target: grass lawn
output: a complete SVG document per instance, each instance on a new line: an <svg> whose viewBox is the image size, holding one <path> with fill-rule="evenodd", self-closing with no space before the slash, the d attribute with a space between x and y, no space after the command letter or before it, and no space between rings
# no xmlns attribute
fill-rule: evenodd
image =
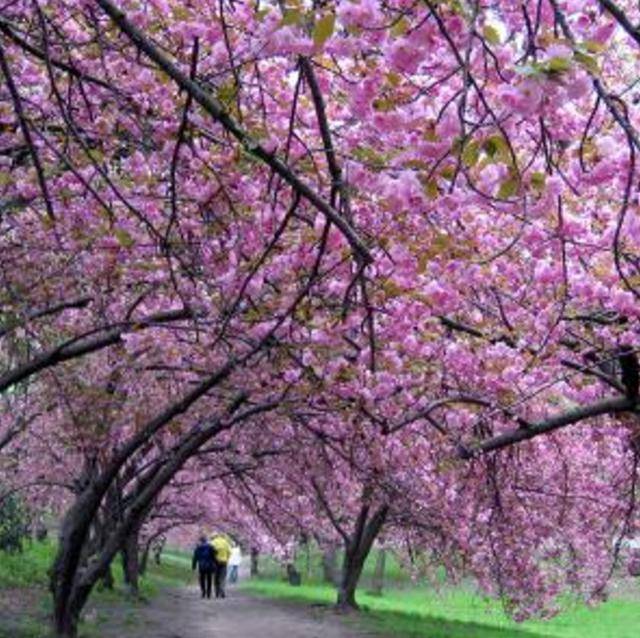
<svg viewBox="0 0 640 638"><path fill-rule="evenodd" d="M389 582L392 586L381 597L366 594L366 581L358 599L364 610L364 614L354 616L348 620L394 638L637 638L640 634L640 582L632 584L625 596L619 595L593 610L577 605L548 622L533 621L517 624L504 615L500 605L464 589L445 589L441 592L412 586L406 574L392 561ZM47 572L51 565L55 551L54 543L35 543L26 548L24 553L11 555L0 552L0 638L43 638L48 635L48 618L51 608L51 599L47 589ZM309 603L334 603L335 589L318 583L320 571L312 569L304 579L312 583L293 588L281 579L282 568L274 561L263 559L261 565L266 577L241 583L244 589L254 594ZM127 597L119 584L122 580L119 561L114 561L115 591L96 591L87 605L80 629L82 638L100 638L102 624L115 607L123 616L124 625L137 623L135 611L136 602ZM190 554L177 550L164 552L161 566L150 563L147 576L140 581L142 598L150 598L162 589L179 586L192 580Z"/></svg>
<svg viewBox="0 0 640 638"><path fill-rule="evenodd" d="M55 552L55 544L51 542L27 544L23 553L9 554L0 551L0 638L44 638L49 636L49 619L51 612L51 597L48 590L48 571L52 565ZM101 638L100 626L108 616L110 608L117 607L120 613L125 613L124 624L135 622L135 606L145 603L131 599L122 588L122 571L118 559L113 564L115 587L112 591L96 588L85 608L80 625L81 638ZM142 600L152 597L163 588L179 586L188 582L191 577L190 569L185 569L184 561L179 561L177 555L169 557L159 567L150 561L147 575L139 581Z"/></svg>
<svg viewBox="0 0 640 638"><path fill-rule="evenodd" d="M460 590L451 590L439 593L426 589L412 588L408 589L388 589L382 597L367 595L364 591L358 595L358 601L365 611L357 620L369 628L395 638L636 638L640 633L640 596L614 599L592 610L582 605L569 609L550 621L530 621L518 624L508 618L497 603L485 599L478 595ZM270 579L244 582L243 587L249 592L270 597L316 603L334 603L336 593L331 587L314 584L292 587L285 582Z"/></svg>

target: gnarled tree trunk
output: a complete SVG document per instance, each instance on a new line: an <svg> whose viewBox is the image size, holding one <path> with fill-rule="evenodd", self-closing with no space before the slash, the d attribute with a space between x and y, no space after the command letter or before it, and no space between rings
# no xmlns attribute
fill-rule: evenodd
<svg viewBox="0 0 640 638"><path fill-rule="evenodd" d="M384 525L389 509L387 505L382 505L369 517L370 506L366 505L362 507L353 533L346 543L340 583L338 588L337 607L347 610L352 609L359 609L355 595L365 561L378 534Z"/></svg>
<svg viewBox="0 0 640 638"><path fill-rule="evenodd" d="M139 596L139 579L140 573L139 550L139 528L138 528L128 535L123 544L121 553L122 559L124 582L129 594L135 597Z"/></svg>

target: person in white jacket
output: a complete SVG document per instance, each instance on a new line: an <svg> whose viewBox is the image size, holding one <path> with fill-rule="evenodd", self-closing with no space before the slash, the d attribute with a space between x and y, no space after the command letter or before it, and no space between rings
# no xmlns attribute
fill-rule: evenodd
<svg viewBox="0 0 640 638"><path fill-rule="evenodd" d="M238 572L242 561L242 557L240 548L238 545L234 545L231 550L231 552L228 564L229 570L228 579L230 583L236 583L238 579Z"/></svg>

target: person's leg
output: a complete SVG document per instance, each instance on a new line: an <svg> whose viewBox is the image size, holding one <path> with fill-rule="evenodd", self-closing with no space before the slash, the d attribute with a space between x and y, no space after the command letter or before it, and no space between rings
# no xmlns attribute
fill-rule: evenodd
<svg viewBox="0 0 640 638"><path fill-rule="evenodd" d="M217 598L221 597L220 594L220 579L219 581L220 565L216 564L214 571L214 579L215 597Z"/></svg>
<svg viewBox="0 0 640 638"><path fill-rule="evenodd" d="M205 598L206 592L206 584L205 580L206 576L205 572L201 570L199 570L199 579L201 591L201 594L202 598Z"/></svg>
<svg viewBox="0 0 640 638"><path fill-rule="evenodd" d="M209 570L206 574L206 595L209 600L211 598L212 584L212 579L213 573Z"/></svg>
<svg viewBox="0 0 640 638"><path fill-rule="evenodd" d="M225 590L225 585L227 573L227 564L221 564L219 568L220 576L220 597L225 599L226 595Z"/></svg>

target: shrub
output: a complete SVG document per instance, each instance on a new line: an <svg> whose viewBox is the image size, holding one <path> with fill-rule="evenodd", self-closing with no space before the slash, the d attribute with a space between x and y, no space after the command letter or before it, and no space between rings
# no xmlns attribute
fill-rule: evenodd
<svg viewBox="0 0 640 638"><path fill-rule="evenodd" d="M10 494L3 497L0 501L0 550L8 552L21 552L23 549L23 541L28 537L29 531L29 519L28 512L22 501L16 495Z"/></svg>

